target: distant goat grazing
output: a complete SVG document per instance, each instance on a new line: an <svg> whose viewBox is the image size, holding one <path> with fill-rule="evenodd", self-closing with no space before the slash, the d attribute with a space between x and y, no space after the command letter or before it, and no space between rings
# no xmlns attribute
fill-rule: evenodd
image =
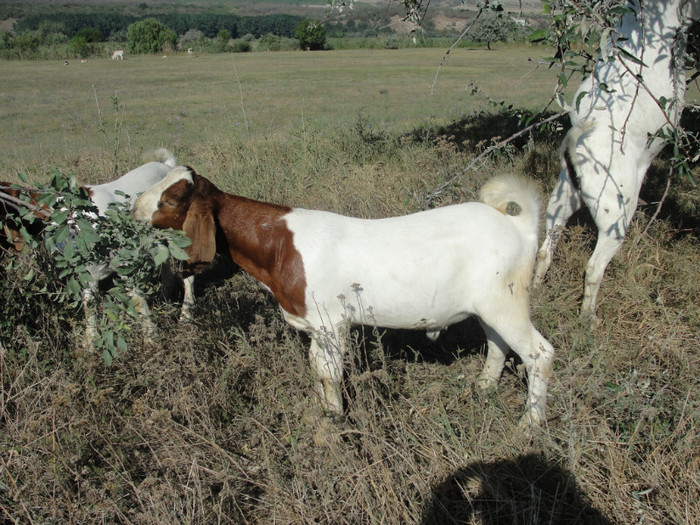
<svg viewBox="0 0 700 525"><path fill-rule="evenodd" d="M546 235L538 254L534 282L535 287L541 283L551 263L552 253L569 217L586 204L598 228L597 244L586 268L585 284L581 315L595 317L597 295L607 265L620 248L637 205L640 188L650 163L663 147L664 141L656 134L660 131L667 133L678 124L684 101L685 83L684 62L685 42L691 7L698 2L679 0L634 2L627 2L628 9L612 36L613 43L623 51L614 57L600 56L590 77L583 82L574 96L575 106L570 113L572 125L561 146L561 174L548 204L546 216Z"/></svg>
<svg viewBox="0 0 700 525"><path fill-rule="evenodd" d="M147 153L144 164L109 183L85 186L92 202L97 209L99 215L104 215L112 203L124 202L126 198L122 193L131 196L132 203L138 194L163 179L176 164L176 160L172 153L164 148ZM87 268L92 280L82 293L83 303L87 318L86 336L90 342L94 337L97 322L91 305L97 292L99 282L113 275L113 271L108 264L97 262ZM0 210L3 226L3 232L7 242L17 251L21 251L24 246L24 241L14 222L6 219L16 210L9 210L5 204ZM35 204L40 195L36 190L12 188L3 183L0 187L5 196L3 205L9 196L11 201L21 206L23 203L16 199L23 190ZM137 308L141 310L147 331L152 331L154 328L150 319L150 312L147 304L137 292L133 295ZM33 213L43 219L50 220L50 211L40 207ZM29 233L36 235L41 232L41 223L35 222L29 225ZM190 283L185 284L186 295L192 293Z"/></svg>
<svg viewBox="0 0 700 525"><path fill-rule="evenodd" d="M116 60L123 60L124 58L124 50L114 50L111 55L111 59Z"/></svg>
<svg viewBox="0 0 700 525"><path fill-rule="evenodd" d="M474 314L487 334L488 346L487 362L476 383L483 389L495 385L501 374L509 347L515 351L526 365L529 378L527 410L521 421L524 426L544 422L547 387L554 349L530 322L528 285L531 278L537 246L539 199L531 183L522 178L504 177L491 180L482 190L482 203L476 202L444 207L401 217L374 220L358 219L327 212L293 208L256 201L220 191L209 180L196 174L191 168L180 166L138 198L132 210L137 218L150 221L155 227L183 230L193 243L188 249L193 270L211 261L218 249L272 291L288 324L311 335L310 364L316 379L316 390L325 409L337 415L343 412L341 384L348 326L361 324L424 330L431 335ZM522 208L518 216L506 215L505 208L512 200Z"/></svg>

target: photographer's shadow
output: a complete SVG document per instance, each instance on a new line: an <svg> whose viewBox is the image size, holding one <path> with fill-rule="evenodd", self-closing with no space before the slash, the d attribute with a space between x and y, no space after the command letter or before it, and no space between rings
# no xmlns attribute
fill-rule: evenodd
<svg viewBox="0 0 700 525"><path fill-rule="evenodd" d="M484 525L577 524L606 525L610 523L599 511L594 508L580 489L571 473L549 462L542 455L528 454L512 460L503 460L492 462L477 462L457 471L447 480L433 489L433 497L423 513L422 525L433 525L463 523L479 523Z"/></svg>

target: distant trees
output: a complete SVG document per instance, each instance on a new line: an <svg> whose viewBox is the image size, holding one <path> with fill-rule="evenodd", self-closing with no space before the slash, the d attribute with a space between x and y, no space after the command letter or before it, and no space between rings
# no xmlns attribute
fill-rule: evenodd
<svg viewBox="0 0 700 525"><path fill-rule="evenodd" d="M220 30L227 30L234 39L240 35L251 34L257 38L269 33L284 37L293 38L295 29L304 18L297 16L284 14L256 16L240 16L228 14L206 13L195 14L181 13L168 13L149 16L171 29L178 35L184 35L190 30L199 30L207 38L216 38ZM85 27L95 28L107 39L124 33L129 26L147 18L132 15L111 12L81 13L56 13L44 15L33 15L27 16L18 21L15 28L17 34L29 31L37 31L42 24L50 23L61 27L63 32L68 38L72 38L80 30Z"/></svg>

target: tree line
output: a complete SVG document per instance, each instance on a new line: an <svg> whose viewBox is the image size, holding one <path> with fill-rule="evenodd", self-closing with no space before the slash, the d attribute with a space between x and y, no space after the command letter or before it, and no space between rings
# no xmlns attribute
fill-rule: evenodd
<svg viewBox="0 0 700 525"><path fill-rule="evenodd" d="M32 15L26 16L16 23L14 29L17 34L38 30L47 24L57 25L68 38L72 38L82 29L88 27L93 28L100 32L105 40L112 39L118 40L125 35L128 27L133 24L148 18L156 19L179 35L185 34L190 30L198 30L207 38L214 38L223 30L228 31L232 38L236 38L251 34L256 38L270 33L282 37L293 38L296 29L303 19L299 16L282 14L253 16L240 16L229 14L199 14L177 13L142 16L114 13L54 13L56 14Z"/></svg>

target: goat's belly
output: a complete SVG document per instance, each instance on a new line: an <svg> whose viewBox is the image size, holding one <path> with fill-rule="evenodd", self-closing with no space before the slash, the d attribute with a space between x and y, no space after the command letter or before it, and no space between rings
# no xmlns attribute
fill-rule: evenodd
<svg viewBox="0 0 700 525"><path fill-rule="evenodd" d="M325 326L345 322L355 325L373 325L388 328L398 328L428 330L439 330L464 319L473 313L471 299L474 295L468 288L454 283L446 283L441 286L430 286L431 283L416 281L407 286L389 279L384 282L352 282L347 287L336 288L336 292L323 294L313 287L307 291L307 320L313 325L321 324Z"/></svg>

